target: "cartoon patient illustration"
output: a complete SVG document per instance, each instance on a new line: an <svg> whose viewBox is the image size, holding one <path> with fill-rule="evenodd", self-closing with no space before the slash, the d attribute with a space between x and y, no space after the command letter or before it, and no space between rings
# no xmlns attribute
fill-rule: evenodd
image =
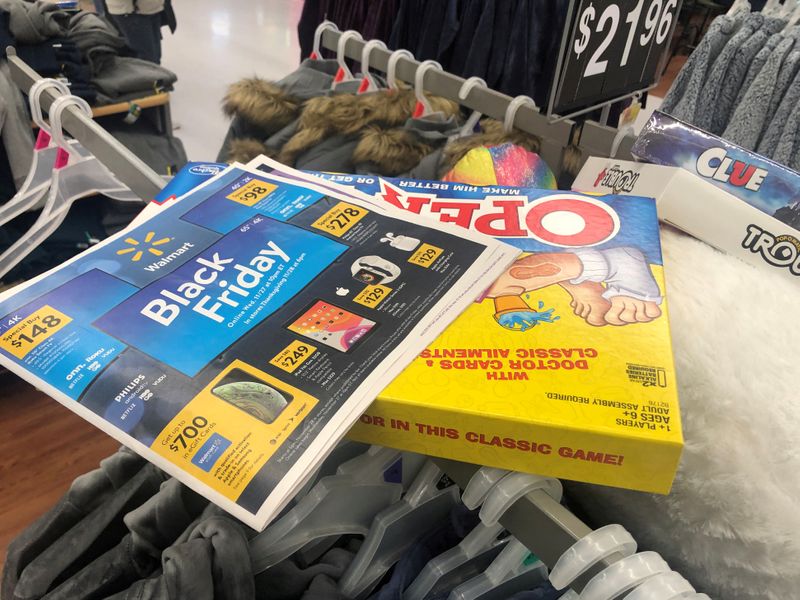
<svg viewBox="0 0 800 600"><path fill-rule="evenodd" d="M570 304L575 314L593 326L615 325L620 326L640 322L649 322L660 316L662 296L644 255L638 248L627 246L600 250L585 248L563 253L534 253L519 259L499 278L487 292L487 296L495 300L495 318L502 327L523 331L542 321L552 322L551 311L541 313L533 310L523 297L526 293L557 284L569 293L572 300Z"/></svg>

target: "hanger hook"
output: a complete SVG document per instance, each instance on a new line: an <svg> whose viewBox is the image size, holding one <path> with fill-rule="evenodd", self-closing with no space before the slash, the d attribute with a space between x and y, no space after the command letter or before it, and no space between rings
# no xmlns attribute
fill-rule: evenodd
<svg viewBox="0 0 800 600"><path fill-rule="evenodd" d="M66 95L70 94L69 87L63 82L50 78L44 78L34 82L31 87L29 93L29 102L32 118L42 131L49 133L50 129L44 118L41 106L41 95L44 90L51 87L56 89L62 94Z"/></svg>
<svg viewBox="0 0 800 600"><path fill-rule="evenodd" d="M76 106L84 112L88 116L92 118L92 112L91 108L86 100L77 96L71 94L58 97L53 103L50 108L51 135L53 140L56 145L70 153L77 156L75 149L67 143L64 137L62 122L62 114L64 110L70 106Z"/></svg>
<svg viewBox="0 0 800 600"><path fill-rule="evenodd" d="M384 50L388 51L388 48L384 42L380 40L374 39L366 42L363 47L361 57L361 61L360 66L364 81L358 93L362 93L374 89L377 87L376 83L369 70L370 64L369 62L372 51L376 48L380 48Z"/></svg>
<svg viewBox="0 0 800 600"><path fill-rule="evenodd" d="M443 71L441 64L434 60L425 60L417 66L414 79L414 86L415 94L418 104L423 107L420 116L428 115L432 112L432 108L424 92L424 81L426 73L431 70Z"/></svg>
<svg viewBox="0 0 800 600"><path fill-rule="evenodd" d="M487 90L488 86L484 79L474 76L464 81L459 89L458 96L461 101L466 100L474 87L479 86ZM459 133L459 137L467 136L472 134L482 114L478 111L474 110L464 124Z"/></svg>
<svg viewBox="0 0 800 600"><path fill-rule="evenodd" d="M462 84L459 90L458 95L460 100L466 100L468 97L471 90L475 87L479 85L484 88L488 88L488 86L484 79L477 76L473 76L465 80Z"/></svg>
<svg viewBox="0 0 800 600"><path fill-rule="evenodd" d="M507 134L512 132L514 126L514 122L517 112L522 105L527 105L534 110L538 110L534 100L530 96L521 95L512 99L509 103L506 110L504 121L504 132Z"/></svg>
<svg viewBox="0 0 800 600"><path fill-rule="evenodd" d="M345 48L348 41L352 39L355 39L363 41L361 34L355 30L348 30L341 33L341 34L337 44L337 52L336 57L339 67L334 80L336 84L344 81L348 81L353 79L352 73L346 63Z"/></svg>
<svg viewBox="0 0 800 600"><path fill-rule="evenodd" d="M413 54L409 50L403 49L393 51L388 59L387 72L387 84L390 89L397 90L398 88L396 80L396 69L398 61L401 57L413 62L415 59Z"/></svg>
<svg viewBox="0 0 800 600"><path fill-rule="evenodd" d="M320 60L322 57L320 48L322 35L325 31L330 29L335 32L339 32L340 31L337 25L331 21L325 19L316 29L314 34L313 49L310 58L314 60Z"/></svg>

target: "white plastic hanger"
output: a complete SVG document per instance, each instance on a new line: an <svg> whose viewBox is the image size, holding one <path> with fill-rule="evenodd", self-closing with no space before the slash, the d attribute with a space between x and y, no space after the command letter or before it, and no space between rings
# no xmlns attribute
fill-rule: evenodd
<svg viewBox="0 0 800 600"><path fill-rule="evenodd" d="M64 220L72 204L80 199L98 194L114 197L118 199L142 201L112 175L110 171L92 155L84 156L76 144L70 144L65 140L61 122L63 110L70 106L77 106L91 117L91 109L84 99L70 95L57 97L50 109L51 132L52 140L59 148L52 172L47 199L41 213L29 230L0 256L0 278L5 275L35 248L50 236Z"/></svg>
<svg viewBox="0 0 800 600"><path fill-rule="evenodd" d="M315 30L314 36L312 54L308 57L313 60L322 60L321 50L320 52L321 39L324 32L329 29L336 32L340 31L337 25L328 20L325 20L319 24Z"/></svg>
<svg viewBox="0 0 800 600"><path fill-rule="evenodd" d="M735 0L725 15L733 15L739 11L743 11L750 12L751 6L748 0Z"/></svg>
<svg viewBox="0 0 800 600"><path fill-rule="evenodd" d="M399 89L396 78L396 71L397 63L400 58L405 58L411 61L415 60L414 55L409 50L403 49L399 49L392 52L388 60L387 69L387 86L389 91L396 91Z"/></svg>
<svg viewBox="0 0 800 600"><path fill-rule="evenodd" d="M556 589L564 589L595 564L613 554L617 553L625 557L633 555L637 549L637 543L628 531L620 525L612 524L593 531L577 541L567 550L561 556L553 567L550 573L550 581Z"/></svg>
<svg viewBox="0 0 800 600"><path fill-rule="evenodd" d="M382 577L402 556L418 537L420 532L428 531L443 521L458 502L458 487L453 485L441 490L436 487L443 473L431 462L427 462L403 498L377 515L359 551L339 581L339 590L345 597L358 600L369 594Z"/></svg>
<svg viewBox="0 0 800 600"><path fill-rule="evenodd" d="M509 103L506 109L504 121L504 130L506 134L510 133L513 131L516 114L520 107L525 105L535 110L539 110L534 101L530 96L520 95L512 99Z"/></svg>
<svg viewBox="0 0 800 600"><path fill-rule="evenodd" d="M631 555L611 565L592 578L583 590L580 596L580 600L613 600L625 592L640 585L648 579L656 575L670 571L669 566L658 553L649 551Z"/></svg>
<svg viewBox="0 0 800 600"><path fill-rule="evenodd" d="M403 594L403 600L421 600L440 595L447 590L451 590L486 570L503 549L509 539L501 525L487 525L480 523L457 545L429 561Z"/></svg>
<svg viewBox="0 0 800 600"><path fill-rule="evenodd" d="M52 143L49 126L45 121L41 112L40 95L46 88L53 87L63 94L69 94L69 88L62 82L47 78L36 81L31 87L29 94L29 101L33 121L37 124L39 130L34 148L31 166L27 176L15 195L0 208L0 227L24 212L37 208L44 199L48 191L51 179L52 170L59 147Z"/></svg>
<svg viewBox="0 0 800 600"><path fill-rule="evenodd" d="M481 505L492 488L504 477L510 473L508 470L490 467L480 467L473 475L464 490L462 497L462 501L466 507L473 511Z"/></svg>
<svg viewBox="0 0 800 600"><path fill-rule="evenodd" d="M345 48L347 43L350 39L364 40L358 31L352 30L348 30L341 33L337 45L336 59L339 67L333 81L333 88L342 83L356 80L346 62Z"/></svg>
<svg viewBox="0 0 800 600"><path fill-rule="evenodd" d="M782 8L779 0L767 0L767 1L761 11L762 14L770 16L775 14L777 8Z"/></svg>
<svg viewBox="0 0 800 600"><path fill-rule="evenodd" d="M547 570L544 564L532 555L528 549L519 541L515 538L511 538L504 549L486 570L482 573L455 588L448 596L448 600L505 600L518 592L533 589L547 581Z"/></svg>
<svg viewBox="0 0 800 600"><path fill-rule="evenodd" d="M376 91L379 87L369 70L370 64L369 60L372 51L376 48L380 48L388 51L386 44L380 40L369 40L364 45L362 51L360 67L361 67L362 79L361 87L359 87L358 94L362 94L368 92Z"/></svg>
<svg viewBox="0 0 800 600"><path fill-rule="evenodd" d="M796 4L794 9L789 11L787 15L788 19L787 23L783 31L786 31L800 23L800 4Z"/></svg>
<svg viewBox="0 0 800 600"><path fill-rule="evenodd" d="M434 60L426 60L419 64L415 73L414 82L414 91L417 101L413 116L416 118L422 118L438 116L443 119L443 113L434 113L431 105L424 92L424 84L425 76L429 70L434 70L443 71L441 64Z"/></svg>
<svg viewBox="0 0 800 600"><path fill-rule="evenodd" d="M376 515L399 500L403 491L402 483L385 483L384 475L401 457L400 452L385 447L376 451L367 452L340 465L336 474L321 478L304 497L298 499L297 504L250 542L250 550L255 574L259 573L283 560L303 547L328 537L348 534L367 535Z"/></svg>
<svg viewBox="0 0 800 600"><path fill-rule="evenodd" d="M467 99L471 90L478 85L484 88L488 87L484 79L474 76L465 80L458 92L458 98L462 101ZM479 111L475 110L471 114L459 132L458 137L465 137L473 134L476 126L482 115Z"/></svg>
<svg viewBox="0 0 800 600"><path fill-rule="evenodd" d="M636 588L626 596L624 600L679 600L685 598L687 594L694 593L695 589L689 582L678 573L673 571L670 571L665 573L661 573L650 578Z"/></svg>

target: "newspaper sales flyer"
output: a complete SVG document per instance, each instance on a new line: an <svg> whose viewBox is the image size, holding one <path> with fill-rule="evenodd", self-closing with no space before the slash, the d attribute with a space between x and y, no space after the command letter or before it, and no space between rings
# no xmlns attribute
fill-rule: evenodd
<svg viewBox="0 0 800 600"><path fill-rule="evenodd" d="M265 173L232 166L147 219L44 275L0 298L0 363L251 526L261 531L384 387L504 270L519 252L487 236L453 229L405 212L385 208L305 182L282 180Z"/></svg>

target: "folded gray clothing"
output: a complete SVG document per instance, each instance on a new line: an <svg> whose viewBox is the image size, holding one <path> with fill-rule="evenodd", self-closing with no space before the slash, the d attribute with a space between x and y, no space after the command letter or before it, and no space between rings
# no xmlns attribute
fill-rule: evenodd
<svg viewBox="0 0 800 600"><path fill-rule="evenodd" d="M125 39L108 20L97 14L84 11L80 11L70 18L68 26L68 38L75 43L84 54L90 49L100 46L106 47L110 50L117 53L124 53L129 50Z"/></svg>
<svg viewBox="0 0 800 600"><path fill-rule="evenodd" d="M347 548L341 547L335 547L328 551L315 563L304 568L300 566L296 558L291 557L277 564L265 571L255 575L255 587L257 600L298 600L309 587L313 580L320 575L324 575L338 581L352 561L356 553Z"/></svg>
<svg viewBox="0 0 800 600"><path fill-rule="evenodd" d="M729 124L726 128L722 137L749 150L755 150L760 140L762 132L768 124L767 119L772 116L767 113L777 81L778 76L785 59L795 44L795 36L798 28L794 28L786 34L770 55L763 67L753 81L734 113Z"/></svg>
<svg viewBox="0 0 800 600"><path fill-rule="evenodd" d="M76 478L65 495L54 506L27 528L9 544L4 568L0 597L10 599L12 598L20 575L25 567L70 529L103 503L144 467L145 460L126 448L121 448L117 453L101 461L100 467Z"/></svg>
<svg viewBox="0 0 800 600"><path fill-rule="evenodd" d="M107 600L250 600L255 598L254 581L246 536L240 524L226 517L211 517L201 522L189 535L187 540L173 545L163 552L161 572L152 577L138 581L125 590L108 597Z"/></svg>
<svg viewBox="0 0 800 600"><path fill-rule="evenodd" d="M737 30L745 18L745 14L740 11L732 15L723 15L718 17L712 22L703 38L682 68L664 99L660 109L664 112L690 122L694 115L709 70L714 60Z"/></svg>
<svg viewBox="0 0 800 600"><path fill-rule="evenodd" d="M169 88L177 81L177 76L171 71L159 65L136 58L113 56L109 61L107 66L101 73L95 73L92 83L102 92L113 98L120 95L137 91L153 93Z"/></svg>
<svg viewBox="0 0 800 600"><path fill-rule="evenodd" d="M0 61L0 133L15 186L17 190L25 180L31 168L34 144L30 121L24 99L20 91L11 79L9 66L7 61Z"/></svg>
<svg viewBox="0 0 800 600"><path fill-rule="evenodd" d="M338 582L328 575L322 574L315 577L299 600L346 600L346 597L338 590Z"/></svg>
<svg viewBox="0 0 800 600"><path fill-rule="evenodd" d="M10 19L9 27L17 42L21 44L36 44L44 41L52 37L63 37L66 33L70 14L60 9L55 3L44 0L38 0L31 2L20 0L0 0L0 9L9 13Z"/></svg>
<svg viewBox="0 0 800 600"><path fill-rule="evenodd" d="M123 519L130 532L113 548L96 559L44 597L44 600L74 600L80 598L101 598L124 590L139 580L149 576L157 569L163 551L175 542L203 511L209 502L174 479L170 479L161 484L159 491L141 505L125 515Z"/></svg>
<svg viewBox="0 0 800 600"><path fill-rule="evenodd" d="M439 169L444 149L443 145L425 156L412 170L407 173L402 175L402 177L413 179L428 180L435 180L439 179Z"/></svg>
<svg viewBox="0 0 800 600"><path fill-rule="evenodd" d="M139 506L158 491L160 485L166 478L165 474L148 462L123 485L45 549L23 569L12 596L3 600L32 600L40 598L49 590L74 574L120 542L127 530L123 521L124 515Z"/></svg>
<svg viewBox="0 0 800 600"><path fill-rule="evenodd" d="M779 139L771 158L777 162L791 168L793 160L800 148L798 141L798 135L800 132L800 112L797 111L800 107L800 101L795 101L794 106L791 106L790 110L783 125Z"/></svg>
<svg viewBox="0 0 800 600"><path fill-rule="evenodd" d="M727 77L734 59L743 44L763 25L764 17L759 13L751 13L745 17L743 24L724 46L718 56L714 59L703 86L701 96L705 100L699 103L691 121L692 124L707 131L714 132L714 126L724 128L724 124L720 125L721 118L718 103L712 100L718 99L722 88Z"/></svg>
<svg viewBox="0 0 800 600"><path fill-rule="evenodd" d="M149 166L160 175L174 174L188 162L187 156L181 140L173 135L159 135L158 133L145 130L136 126L121 125L108 128L109 132Z"/></svg>

